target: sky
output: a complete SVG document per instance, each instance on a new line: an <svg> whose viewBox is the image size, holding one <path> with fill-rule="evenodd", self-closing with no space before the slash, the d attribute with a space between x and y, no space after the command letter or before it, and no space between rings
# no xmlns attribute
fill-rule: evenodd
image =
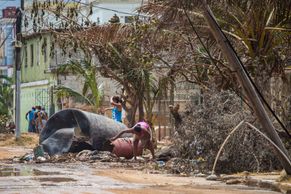
<svg viewBox="0 0 291 194"><path fill-rule="evenodd" d="M2 9L6 8L7 7L20 7L20 0L0 0L0 11L1 9L0 14L1 18L2 16Z"/></svg>

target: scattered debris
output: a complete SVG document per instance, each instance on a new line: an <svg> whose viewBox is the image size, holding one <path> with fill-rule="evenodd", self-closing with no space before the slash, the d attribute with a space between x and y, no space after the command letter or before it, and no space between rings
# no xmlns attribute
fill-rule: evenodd
<svg viewBox="0 0 291 194"><path fill-rule="evenodd" d="M210 180L215 181L219 180L219 177L217 175L213 174L212 174L208 176L207 175L206 180Z"/></svg>
<svg viewBox="0 0 291 194"><path fill-rule="evenodd" d="M200 172L206 172L212 169L216 155L221 145L230 132L237 124L243 120L254 123L255 119L245 106L241 98L229 91L218 91L214 90L208 90L203 92L203 103L199 105L189 104L185 113L181 115L182 121L178 120L179 124L174 135L173 140L177 151L175 157L192 161L196 161ZM240 172L246 170L253 172L263 171L267 170L269 171L281 169L280 163L273 152L271 146L258 134L245 126L231 136L219 158L215 171L217 173L227 173ZM187 175L192 168L191 165L186 165L182 162L179 167L174 169L181 173L184 169Z"/></svg>
<svg viewBox="0 0 291 194"><path fill-rule="evenodd" d="M160 168L165 166L165 162L163 161L157 161L158 167Z"/></svg>
<svg viewBox="0 0 291 194"><path fill-rule="evenodd" d="M36 158L45 156L44 155L44 151L42 145L36 145L36 146L33 150L35 159Z"/></svg>
<svg viewBox="0 0 291 194"><path fill-rule="evenodd" d="M47 159L45 157L39 156L36 158L36 163L42 163L46 161Z"/></svg>
<svg viewBox="0 0 291 194"><path fill-rule="evenodd" d="M156 156L158 161L168 161L172 158L173 158L178 155L177 153L177 149L173 146L166 146L162 147L157 153L156 151Z"/></svg>
<svg viewBox="0 0 291 194"><path fill-rule="evenodd" d="M34 158L34 155L32 153L29 153L25 154L22 158L21 156L20 161L27 162L32 162Z"/></svg>

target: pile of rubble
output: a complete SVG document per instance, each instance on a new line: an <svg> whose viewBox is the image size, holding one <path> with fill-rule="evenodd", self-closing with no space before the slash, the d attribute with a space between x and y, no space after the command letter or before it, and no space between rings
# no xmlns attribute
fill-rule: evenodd
<svg viewBox="0 0 291 194"><path fill-rule="evenodd" d="M91 163L96 161L105 162L116 162L120 160L118 157L110 152L106 151L101 151L93 150L95 151L88 150L84 150L78 153L67 153L60 155L49 156L48 154L42 151L39 151L42 149L38 149L41 147L36 147L33 153L28 153L23 156L19 158L15 157L14 159L13 157L13 162L28 163L58 163L63 162L70 163L79 161L82 162L86 162L84 161Z"/></svg>
<svg viewBox="0 0 291 194"><path fill-rule="evenodd" d="M186 112L181 115L174 115L178 123L173 140L178 154L175 156L189 161L189 165L194 167L198 161L201 161L200 170L206 172L212 170L215 158L223 142L232 130L243 120L257 125L256 120L242 100L235 94L229 91L217 91L213 90L207 91L203 95L203 103L196 105L190 104ZM223 173L228 173L246 171L269 171L281 168L279 162L273 153L271 146L261 136L251 129L245 126L234 133L226 144L217 164L216 172ZM189 171L190 167L186 167L185 170Z"/></svg>

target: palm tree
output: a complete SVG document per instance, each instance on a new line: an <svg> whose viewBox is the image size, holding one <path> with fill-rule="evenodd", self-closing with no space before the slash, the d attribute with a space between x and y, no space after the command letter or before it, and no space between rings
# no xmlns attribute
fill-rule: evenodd
<svg viewBox="0 0 291 194"><path fill-rule="evenodd" d="M288 121L288 115L284 114L284 109L288 109L288 103L283 109L279 102L284 101L290 95L283 92L287 91L277 87L280 85L284 87L289 84L284 73L284 68L288 62L288 56L290 56L290 51L291 1L287 0L278 1L274 0L261 1L251 0L233 0L219 1L209 1L209 4L223 31L228 35L229 39L241 58L248 71L253 78L257 86L268 102L276 105L276 111L283 119L285 123ZM209 28L206 24L201 13L201 0L192 1L188 0L168 0L164 1L155 1L144 6L142 10L159 18L161 29L170 29L174 31L179 31L183 34L194 34L188 19L185 13L187 13L202 40L211 54L211 56L207 56L199 55L203 58L208 59L205 63L209 64L206 76L210 79L210 83L218 83L217 85L225 89L233 88L235 91L239 91L238 84L229 65L223 58L218 46L215 41L211 47L209 45L209 40L213 39L209 32ZM194 44L202 45L197 40ZM271 81L277 83L272 85ZM180 24L178 28L176 24Z"/></svg>
<svg viewBox="0 0 291 194"><path fill-rule="evenodd" d="M222 28L227 34L231 36L231 40L238 53L244 60L244 62L250 73L254 78L259 88L266 94L270 94L270 81L274 74L278 74L284 77L284 56L290 55L290 49L286 49L290 38L291 12L291 1L287 0L278 1L274 0L261 1L249 0L243 0L241 1L235 0L211 1L210 5ZM156 14L166 22L172 21L178 18L181 21L187 21L190 26L195 30L194 24L199 20L194 13L203 1L175 0L167 0L165 1L159 1L159 4L164 5L163 12L156 9L152 8ZM279 138L276 133L275 134L272 129L267 131L271 139L276 142L283 152L287 153ZM291 173L290 160L277 153L278 157L289 175ZM261 118L261 122L266 129L268 127L264 124ZM204 17L209 20L207 13ZM222 62L228 66L230 65L225 62ZM204 11L207 9L204 6ZM199 36L196 30L196 35ZM220 39L219 41L225 41Z"/></svg>
<svg viewBox="0 0 291 194"><path fill-rule="evenodd" d="M0 75L0 83L1 81L0 90L0 114L4 114L8 115L12 112L10 112L13 105L13 90L11 87L12 83L12 79L6 76Z"/></svg>
<svg viewBox="0 0 291 194"><path fill-rule="evenodd" d="M83 60L79 61L75 60L74 61L70 61L69 63L59 66L57 71L61 74L68 73L70 73L79 77L83 78L84 82L83 88L81 93L70 88L64 86L60 86L56 88L56 92L58 96L77 96L82 98L87 103L91 105L95 106L96 110L99 108L101 100L102 95L100 85L98 85L97 80L97 66L90 60Z"/></svg>

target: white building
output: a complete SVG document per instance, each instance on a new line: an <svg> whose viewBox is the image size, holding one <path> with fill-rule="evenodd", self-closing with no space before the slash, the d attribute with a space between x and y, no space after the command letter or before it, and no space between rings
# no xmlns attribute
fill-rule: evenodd
<svg viewBox="0 0 291 194"><path fill-rule="evenodd" d="M111 18L116 14L120 19L120 23L128 23L130 22L132 17L138 15L137 10L141 5L142 1L140 0L99 0L95 1L92 1L93 7L93 14L91 17L92 21L96 20L97 23L102 24L108 23Z"/></svg>
<svg viewBox="0 0 291 194"><path fill-rule="evenodd" d="M13 75L14 57L14 49L13 42L15 39L15 29L14 25L15 19L13 18L1 18L0 21L0 46L0 74L3 75L10 77Z"/></svg>

